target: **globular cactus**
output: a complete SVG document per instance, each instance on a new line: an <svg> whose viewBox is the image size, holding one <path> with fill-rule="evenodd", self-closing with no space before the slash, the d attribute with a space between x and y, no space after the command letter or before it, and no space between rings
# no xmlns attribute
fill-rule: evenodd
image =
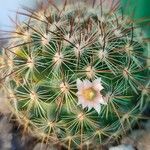
<svg viewBox="0 0 150 150"><path fill-rule="evenodd" d="M145 105L148 104L149 90L147 56L144 55L146 50L143 42L138 40L139 39L134 30L138 28L131 20L129 20L118 7L118 3L107 1L103 1L87 1L77 2L73 1L67 2L60 6L48 3L47 7L42 8L37 11L33 11L29 9L26 13L19 13L28 17L25 22L21 23L17 22L15 30L11 34L11 38L3 50L3 55L1 65L2 78L0 83L3 83L4 90L10 104L10 109L24 129L39 138L44 142L52 141L63 145L71 149L87 147L91 144L97 145L112 139L116 139L130 129L141 116L141 113Z"/></svg>

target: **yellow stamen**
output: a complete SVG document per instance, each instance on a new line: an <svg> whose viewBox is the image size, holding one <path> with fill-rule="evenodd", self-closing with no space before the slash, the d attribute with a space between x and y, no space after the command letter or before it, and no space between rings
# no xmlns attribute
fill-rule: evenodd
<svg viewBox="0 0 150 150"><path fill-rule="evenodd" d="M97 93L97 91L92 88L88 88L88 89L83 90L83 97L87 100L91 101L96 97Z"/></svg>

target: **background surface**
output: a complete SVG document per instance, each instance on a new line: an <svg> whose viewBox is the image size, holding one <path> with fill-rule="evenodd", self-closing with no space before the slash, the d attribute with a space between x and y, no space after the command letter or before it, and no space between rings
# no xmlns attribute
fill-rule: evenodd
<svg viewBox="0 0 150 150"><path fill-rule="evenodd" d="M15 17L15 12L21 10L21 7L24 6L28 7L33 8L37 5L35 4L39 2L42 0L0 0L0 29L7 29L11 28L11 26L12 24L10 19L9 16L13 18Z"/></svg>

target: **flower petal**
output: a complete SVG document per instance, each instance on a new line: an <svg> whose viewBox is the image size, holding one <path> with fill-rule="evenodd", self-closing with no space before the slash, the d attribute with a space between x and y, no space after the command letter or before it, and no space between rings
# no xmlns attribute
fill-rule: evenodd
<svg viewBox="0 0 150 150"><path fill-rule="evenodd" d="M94 89L101 91L103 88L102 84L101 83L101 78L97 78L99 79L95 79L93 82Z"/></svg>
<svg viewBox="0 0 150 150"><path fill-rule="evenodd" d="M77 87L79 91L83 88L83 83L78 77L77 82Z"/></svg>
<svg viewBox="0 0 150 150"><path fill-rule="evenodd" d="M86 102L86 101L83 96L79 96L78 99L78 104L80 105L81 104L83 108L87 107L88 106Z"/></svg>
<svg viewBox="0 0 150 150"><path fill-rule="evenodd" d="M100 103L104 105L107 105L107 103L103 97L100 99Z"/></svg>
<svg viewBox="0 0 150 150"><path fill-rule="evenodd" d="M86 89L92 86L92 84L89 80L85 79L83 82L84 86L84 89Z"/></svg>
<svg viewBox="0 0 150 150"><path fill-rule="evenodd" d="M76 93L77 95L78 96L82 95L82 91L79 91Z"/></svg>
<svg viewBox="0 0 150 150"><path fill-rule="evenodd" d="M98 104L94 106L94 108L97 112L99 115L101 108L101 106L102 105Z"/></svg>
<svg viewBox="0 0 150 150"><path fill-rule="evenodd" d="M98 94L94 101L95 101L100 104L106 105L107 103L103 97L99 92Z"/></svg>

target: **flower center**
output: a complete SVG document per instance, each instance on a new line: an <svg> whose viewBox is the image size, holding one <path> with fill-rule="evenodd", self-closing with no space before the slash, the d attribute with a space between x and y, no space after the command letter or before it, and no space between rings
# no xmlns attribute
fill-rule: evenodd
<svg viewBox="0 0 150 150"><path fill-rule="evenodd" d="M90 101L91 101L96 97L97 93L97 91L92 88L88 88L88 89L83 90L83 94L84 98Z"/></svg>

